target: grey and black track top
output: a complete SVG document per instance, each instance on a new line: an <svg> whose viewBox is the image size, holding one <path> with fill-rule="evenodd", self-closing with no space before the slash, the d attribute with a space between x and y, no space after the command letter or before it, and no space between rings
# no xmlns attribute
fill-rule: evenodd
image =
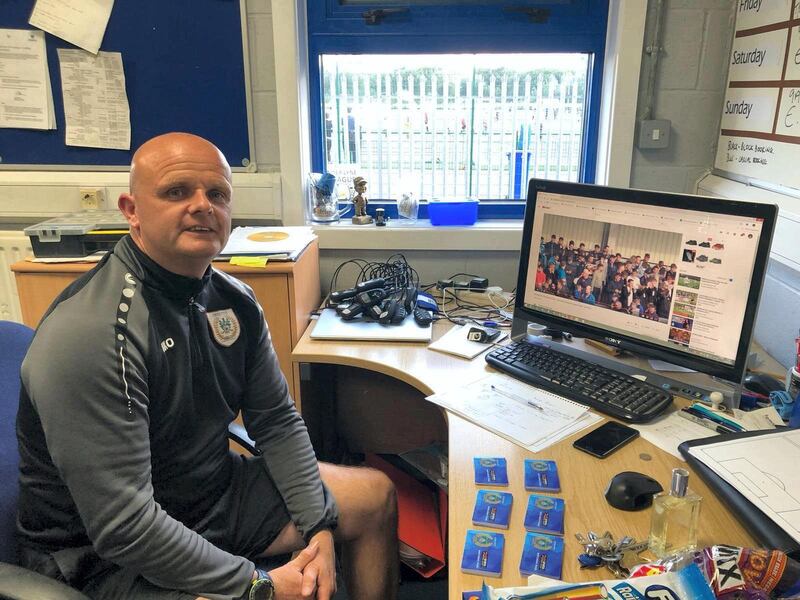
<svg viewBox="0 0 800 600"><path fill-rule="evenodd" d="M334 526L337 515L334 501L321 482L307 430L290 397L259 306L249 286L210 267L202 279L187 278L166 271L143 254L127 235L95 269L78 279L57 298L40 325L22 368L22 387L17 427L21 457L19 531L22 546L52 555L68 582L79 581L83 555L87 549L108 561L134 569L155 584L218 599L241 595L248 587L254 567L251 561L219 549L191 530L220 497L231 478L226 426L241 410L248 433L255 440L296 526L306 538L321 528Z"/></svg>

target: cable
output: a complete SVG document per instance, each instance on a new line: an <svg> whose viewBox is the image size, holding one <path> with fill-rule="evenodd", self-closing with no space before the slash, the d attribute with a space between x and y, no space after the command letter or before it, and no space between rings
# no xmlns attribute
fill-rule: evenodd
<svg viewBox="0 0 800 600"><path fill-rule="evenodd" d="M436 283L420 283L417 271L409 265L404 255L398 253L391 256L384 262L369 261L362 259L350 259L338 265L331 278L330 290L340 292L349 290L350 295L344 298L352 298L359 285L379 279L384 280L380 288L386 294L380 303L384 308L391 303L407 304L407 295L418 290L428 292L438 287ZM437 302L440 313L432 318L437 320L446 319L456 324L472 323L484 327L489 321L493 327L510 328L512 319L512 311L506 310L513 304L515 293L509 297L490 290L480 295L486 299L485 303L476 302L474 296L478 292L467 287L450 287L441 289L441 295ZM354 270L356 274L350 286L340 285L347 269ZM467 277L475 278L480 276L467 273L455 273L448 278ZM462 293L471 292L473 297L469 299L463 297Z"/></svg>
<svg viewBox="0 0 800 600"><path fill-rule="evenodd" d="M509 299L495 292L487 292L486 297L489 302L485 304L479 304L461 297L459 292L474 291L467 288L443 288L440 304L441 317L457 324L462 324L469 322L479 325L484 325L486 321L493 321L498 328L505 328L511 326L512 315L504 310L514 302L513 296ZM494 297L502 298L502 306L495 301Z"/></svg>
<svg viewBox="0 0 800 600"><path fill-rule="evenodd" d="M403 254L396 254L391 256L384 262L367 261L363 259L350 259L340 264L333 273L330 284L330 291L343 289L339 282L343 270L350 265L357 268L357 274L350 287L354 287L360 283L375 279L384 279L388 291L392 289L392 293L396 294L401 292L410 286L419 287L419 277L417 271L410 266Z"/></svg>
<svg viewBox="0 0 800 600"><path fill-rule="evenodd" d="M384 262L355 259L348 260L337 266L331 278L329 295L327 305L336 308L341 317L346 320L363 317L385 324L402 322L407 314L406 305L413 311L419 284L419 275L402 254L394 254ZM350 287L341 287L345 270L355 271L355 276Z"/></svg>

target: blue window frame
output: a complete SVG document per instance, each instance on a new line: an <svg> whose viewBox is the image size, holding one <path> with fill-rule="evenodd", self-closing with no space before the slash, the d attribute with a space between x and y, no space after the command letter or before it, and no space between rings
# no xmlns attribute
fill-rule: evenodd
<svg viewBox="0 0 800 600"><path fill-rule="evenodd" d="M512 2L433 0L408 0L404 2L369 2L365 0L307 0L310 96L310 115L312 166L315 171L325 171L327 123L322 105L322 57L326 55L395 54L444 54L581 53L589 56L586 80L584 123L580 154L579 181L595 182L602 72L608 14L608 0L518 0ZM524 190L520 201L481 197L479 218L522 218L524 210ZM394 203L371 197L370 208L385 206L388 216L396 216ZM419 216L425 218L424 203Z"/></svg>

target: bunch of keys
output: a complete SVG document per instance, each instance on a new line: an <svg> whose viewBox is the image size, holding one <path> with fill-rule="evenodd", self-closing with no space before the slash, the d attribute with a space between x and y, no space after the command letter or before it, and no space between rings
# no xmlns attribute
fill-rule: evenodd
<svg viewBox="0 0 800 600"><path fill-rule="evenodd" d="M630 573L631 569L641 562L639 554L648 547L648 542L638 542L630 536L623 537L619 542L615 542L613 535L608 530L600 537L594 532L590 530L587 535L588 539L580 533L576 533L576 538L584 548L584 552L577 557L582 568L594 568L604 565L618 578L626 578Z"/></svg>

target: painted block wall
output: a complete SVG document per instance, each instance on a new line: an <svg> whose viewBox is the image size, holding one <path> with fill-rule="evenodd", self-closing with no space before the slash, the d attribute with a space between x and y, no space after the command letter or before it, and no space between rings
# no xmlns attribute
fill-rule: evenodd
<svg viewBox="0 0 800 600"><path fill-rule="evenodd" d="M732 0L666 0L661 29L661 52L656 72L652 118L672 120L670 147L665 149L633 149L631 187L674 192L693 192L696 180L713 166L728 68L728 60L734 29L736 2ZM649 0L645 44L650 40L655 23L656 0ZM639 113L643 110L648 58L644 54L639 91Z"/></svg>
<svg viewBox="0 0 800 600"><path fill-rule="evenodd" d="M271 0L247 0L248 38L256 152L258 172L280 172L280 157L278 139L275 65L276 55L273 39L273 29Z"/></svg>

